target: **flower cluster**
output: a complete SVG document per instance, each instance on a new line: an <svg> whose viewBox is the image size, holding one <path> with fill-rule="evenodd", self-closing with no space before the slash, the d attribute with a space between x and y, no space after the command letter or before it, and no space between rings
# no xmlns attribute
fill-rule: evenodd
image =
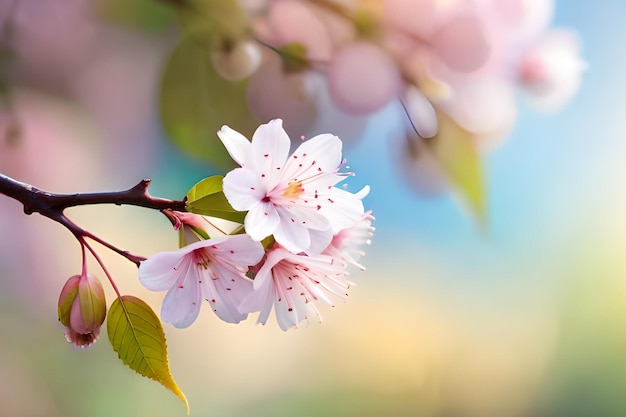
<svg viewBox="0 0 626 417"><path fill-rule="evenodd" d="M248 313L260 312L258 322L265 324L273 307L280 327L284 330L298 326L312 317L321 318L314 302L319 299L329 304L333 303L332 296L344 298L350 285L348 266L364 269L359 263L362 247L370 242L373 232L371 212L364 210L362 200L368 193L368 187L354 194L336 185L351 174L339 172L343 164L341 140L334 135L322 134L305 141L290 155L291 141L282 126L282 120L276 119L258 128L250 141L238 132L225 126L217 134L238 166L223 178L223 193L234 210L245 212L242 235L237 227L229 234L218 224L219 220L192 213L173 213L181 233L182 248L176 251L158 253L140 264L139 279L150 290L167 292L161 310L162 320L180 328L189 326L197 318L202 301L206 300L219 318L230 323L237 323L247 318Z"/></svg>
<svg viewBox="0 0 626 417"><path fill-rule="evenodd" d="M250 77L247 98L251 113L260 120L284 117L287 131L307 134L321 130L337 132L345 141L357 138L365 127L367 117L394 101L402 103L397 109L405 114L407 141L401 141L402 155L416 155L421 139L434 137L440 132L441 117L452 121L471 134L478 148L490 147L511 129L516 117L516 95L521 90L538 109L546 110L555 109L567 102L578 89L585 64L579 56L578 40L571 31L549 29L554 7L553 0L379 0L269 0L261 1L239 0L246 9L257 44L244 36L239 47L231 47L230 61L237 57L239 77ZM406 162L422 166L434 162L415 157ZM223 68L227 65L216 62L216 67ZM404 172L411 176L413 167Z"/></svg>

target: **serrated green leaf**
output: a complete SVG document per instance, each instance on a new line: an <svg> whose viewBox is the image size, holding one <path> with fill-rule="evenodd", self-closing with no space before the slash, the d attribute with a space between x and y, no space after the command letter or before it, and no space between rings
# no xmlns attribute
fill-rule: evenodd
<svg viewBox="0 0 626 417"><path fill-rule="evenodd" d="M438 133L434 138L426 139L434 156L439 162L454 186L468 203L471 210L482 225L486 222L485 190L484 185L482 164L480 155L474 144L472 133L464 129L448 116L439 111L438 115L439 127Z"/></svg>
<svg viewBox="0 0 626 417"><path fill-rule="evenodd" d="M212 176L204 179L192 187L187 194L187 210L193 213L219 218L236 222L243 223L246 213L237 211L232 208L225 196L222 190L222 176Z"/></svg>
<svg viewBox="0 0 626 417"><path fill-rule="evenodd" d="M211 62L210 53L212 37L211 33L194 33L183 38L173 52L168 61L161 81L159 102L161 119L166 132L174 144L189 155L207 160L217 168L227 170L232 169L235 165L217 136L217 132L223 125L227 125L247 136L251 136L258 124L249 111L246 97L247 91L247 80L235 82L223 79L215 71Z"/></svg>
<svg viewBox="0 0 626 417"><path fill-rule="evenodd" d="M170 372L169 367L165 335L159 319L149 306L145 302L138 298L126 295L118 298L113 302L109 310L107 324L107 331L109 340L114 350L125 365L141 375L156 381L171 391L185 403L189 415L189 405L187 399L174 380Z"/></svg>

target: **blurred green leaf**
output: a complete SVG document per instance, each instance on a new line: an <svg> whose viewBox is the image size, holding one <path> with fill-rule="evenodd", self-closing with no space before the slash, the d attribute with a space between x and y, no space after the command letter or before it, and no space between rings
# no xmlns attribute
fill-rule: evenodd
<svg viewBox="0 0 626 417"><path fill-rule="evenodd" d="M187 194L187 210L193 213L215 217L240 223L243 223L246 213L237 211L233 209L227 200L222 190L222 176L213 176L204 179L193 186Z"/></svg>
<svg viewBox="0 0 626 417"><path fill-rule="evenodd" d="M183 31L188 34L207 33L235 39L245 36L249 33L249 21L246 14L242 8L239 0L175 0L181 2L179 17Z"/></svg>
<svg viewBox="0 0 626 417"><path fill-rule="evenodd" d="M132 296L121 296L113 302L109 311L107 325L108 338L113 348L117 353L122 362L141 375L153 379L171 391L185 403L189 415L189 405L184 394L175 382L170 372L168 360L165 336L159 319L149 306L144 301Z"/></svg>
<svg viewBox="0 0 626 417"><path fill-rule="evenodd" d="M229 170L235 166L216 133L223 125L227 125L247 136L250 137L258 124L249 112L246 99L247 81L233 82L222 79L213 69L210 56L211 39L194 34L183 38L172 54L168 62L162 79L160 91L160 112L163 125L172 142L189 155L206 159L217 168Z"/></svg>
<svg viewBox="0 0 626 417"><path fill-rule="evenodd" d="M479 153L474 144L472 134L460 126L452 119L440 111L438 114L439 128L438 134L434 137L426 140L433 154L447 174L452 184L469 204L470 209L483 226L486 221L486 194L484 186L482 163Z"/></svg>
<svg viewBox="0 0 626 417"><path fill-rule="evenodd" d="M97 13L105 19L120 26L126 26L141 29L152 32L159 32L164 30L168 27L173 24L175 15L174 1L170 6L167 1L143 0L97 0L94 4Z"/></svg>

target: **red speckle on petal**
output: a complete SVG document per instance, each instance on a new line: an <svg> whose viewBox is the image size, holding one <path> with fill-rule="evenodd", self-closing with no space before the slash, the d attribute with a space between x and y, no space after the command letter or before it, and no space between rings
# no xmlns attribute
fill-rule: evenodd
<svg viewBox="0 0 626 417"><path fill-rule="evenodd" d="M288 310L289 312L293 311L293 308L289 307Z"/></svg>
<svg viewBox="0 0 626 417"><path fill-rule="evenodd" d="M179 285L178 287L179 289L183 289L184 287L184 285Z"/></svg>
<svg viewBox="0 0 626 417"><path fill-rule="evenodd" d="M265 174L261 174L261 177L264 178L265 178L266 175Z"/></svg>
<svg viewBox="0 0 626 417"><path fill-rule="evenodd" d="M234 254L234 250L232 250L228 251L232 254Z"/></svg>
<svg viewBox="0 0 626 417"><path fill-rule="evenodd" d="M317 210L320 210L321 209L321 205L317 205Z"/></svg>
<svg viewBox="0 0 626 417"><path fill-rule="evenodd" d="M215 299L211 299L211 302L214 303L217 301Z"/></svg>
<svg viewBox="0 0 626 417"><path fill-rule="evenodd" d="M251 190L255 190L255 187L250 187Z"/></svg>
<svg viewBox="0 0 626 417"><path fill-rule="evenodd" d="M299 157L297 155L293 155L293 158L296 159Z"/></svg>
<svg viewBox="0 0 626 417"><path fill-rule="evenodd" d="M290 220L293 222L295 222L295 219L291 218Z"/></svg>
<svg viewBox="0 0 626 417"><path fill-rule="evenodd" d="M330 203L334 203L334 201L332 199L328 198L328 200Z"/></svg>
<svg viewBox="0 0 626 417"><path fill-rule="evenodd" d="M321 167L318 167L318 172L321 172L322 171Z"/></svg>
<svg viewBox="0 0 626 417"><path fill-rule="evenodd" d="M197 305L197 303L196 302L192 302L192 305Z"/></svg>
<svg viewBox="0 0 626 417"><path fill-rule="evenodd" d="M264 157L268 157L270 155L266 153L265 155L264 153Z"/></svg>

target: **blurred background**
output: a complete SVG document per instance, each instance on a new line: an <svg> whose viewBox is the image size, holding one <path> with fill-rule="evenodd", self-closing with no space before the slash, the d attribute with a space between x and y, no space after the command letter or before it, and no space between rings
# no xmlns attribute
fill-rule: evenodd
<svg viewBox="0 0 626 417"><path fill-rule="evenodd" d="M376 233L363 262L368 269L351 277L356 283L347 302L321 309L325 323L283 333L272 320L265 326L254 325L254 317L236 327L220 321L205 308L193 326L181 331L165 325L172 373L189 400L193 416L426 416L430 417L583 416L622 416L626 414L626 186L624 98L626 94L626 50L620 47L625 33L626 3L616 0L592 2L558 0L551 27L568 27L578 35L587 67L579 92L557 112L540 113L518 96L517 120L503 142L483 156L486 222L483 226L454 192L425 198L399 176L391 137L402 136L404 128L396 108L386 107L369 118L358 140L343 150L356 177L349 179L350 190L369 184L372 190L365 203L375 216ZM10 104L0 116L0 172L52 192L89 192L125 189L150 176L152 195L179 199L200 178L223 171L184 153L167 138L159 117L158 88L164 65L179 35L165 4L149 7L135 0L138 12L115 2L114 6L78 0L0 0L0 18L15 27L13 54L3 54L2 89L10 89ZM0 416L184 416L184 405L160 385L139 376L120 363L104 336L90 349L77 350L65 341L55 308L64 280L80 271L80 248L67 231L38 215L25 216L19 203L0 197ZM176 248L177 237L161 214L133 207L102 206L74 208L67 212L76 223L118 246L143 256ZM148 292L138 284L136 266L102 249L101 254L123 293L140 296L158 312L163 295ZM90 270L105 279L94 263Z"/></svg>

